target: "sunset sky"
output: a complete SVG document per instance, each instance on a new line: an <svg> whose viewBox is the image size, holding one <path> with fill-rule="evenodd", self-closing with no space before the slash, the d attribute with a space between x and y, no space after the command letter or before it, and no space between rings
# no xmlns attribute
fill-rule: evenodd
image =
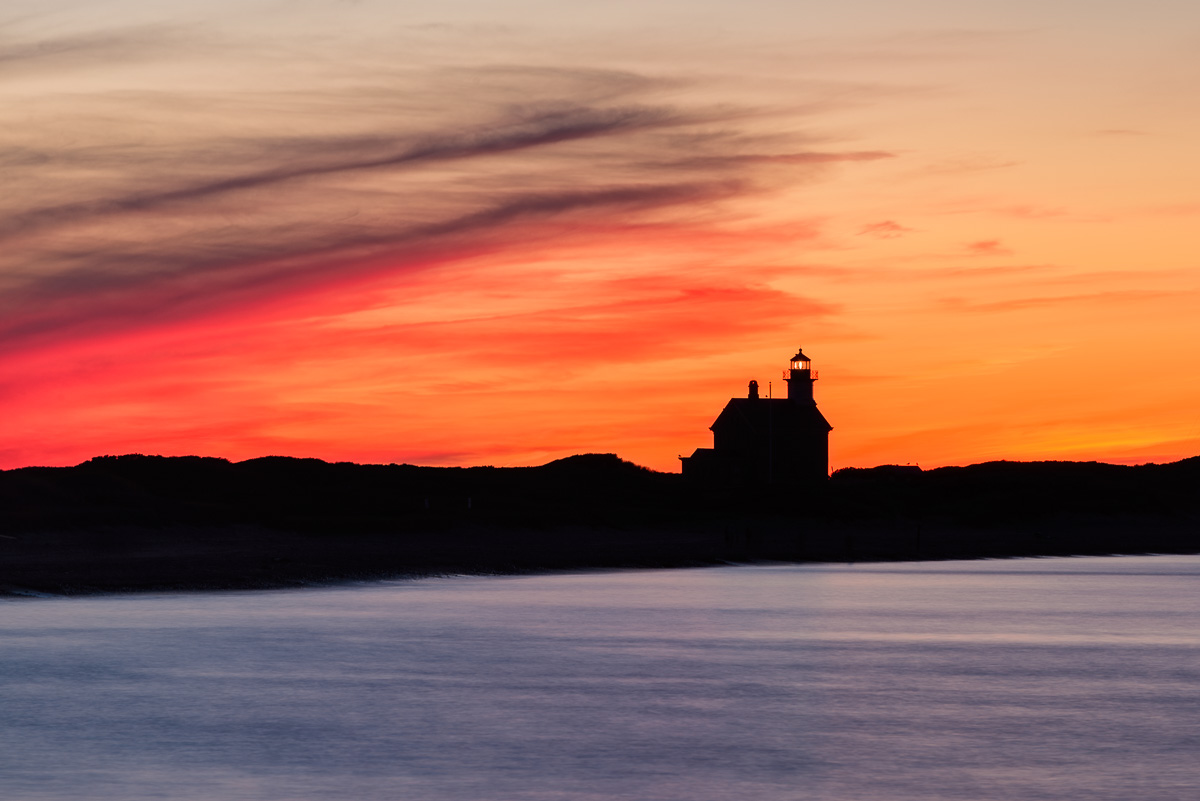
<svg viewBox="0 0 1200 801"><path fill-rule="evenodd" d="M752 377L782 395L780 373L799 344L815 363L819 407L832 424L831 468L913 462L925 467L1000 459L1167 461L1200 454L1200 12L1195 0L909 0L789 0L322 2L5 0L0 30L0 468L73 464L104 453L196 454L239 459L275 454L382 463L530 465L581 452L609 452L656 469L679 471L678 455L712 445L708 425Z"/></svg>

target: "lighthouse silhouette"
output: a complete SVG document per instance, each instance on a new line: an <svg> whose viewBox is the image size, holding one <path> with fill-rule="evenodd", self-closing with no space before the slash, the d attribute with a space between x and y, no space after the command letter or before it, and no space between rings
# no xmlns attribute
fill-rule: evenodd
<svg viewBox="0 0 1200 801"><path fill-rule="evenodd" d="M740 486L773 484L782 485L814 484L828 478L828 437L832 427L818 409L814 396L814 385L818 374L812 370L811 361L801 348L791 358L785 377L787 388L787 399L761 398L758 381L750 380L747 398L731 398L710 428L714 439L713 448L697 448L690 457L680 457L683 475L691 482Z"/></svg>

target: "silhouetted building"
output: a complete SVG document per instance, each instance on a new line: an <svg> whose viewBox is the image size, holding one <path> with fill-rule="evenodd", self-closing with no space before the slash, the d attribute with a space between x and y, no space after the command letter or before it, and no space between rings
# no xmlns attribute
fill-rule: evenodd
<svg viewBox="0 0 1200 801"><path fill-rule="evenodd" d="M714 448L699 448L689 457L680 457L684 477L699 482L743 485L752 484L791 484L820 482L828 479L828 436L832 427L817 408L813 393L813 384L817 379L809 358L799 349L792 358L785 379L788 386L786 399L761 398L757 381L750 381L748 396L730 400L711 427L714 437Z"/></svg>

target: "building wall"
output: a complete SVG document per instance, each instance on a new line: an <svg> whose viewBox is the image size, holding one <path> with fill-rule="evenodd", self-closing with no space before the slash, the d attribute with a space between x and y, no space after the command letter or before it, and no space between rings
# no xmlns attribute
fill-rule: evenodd
<svg viewBox="0 0 1200 801"><path fill-rule="evenodd" d="M828 424L814 406L804 406L783 400L749 399L732 399L713 424L714 449L701 449L683 462L684 475L701 480L742 484L766 484L781 485L822 481L828 477Z"/></svg>

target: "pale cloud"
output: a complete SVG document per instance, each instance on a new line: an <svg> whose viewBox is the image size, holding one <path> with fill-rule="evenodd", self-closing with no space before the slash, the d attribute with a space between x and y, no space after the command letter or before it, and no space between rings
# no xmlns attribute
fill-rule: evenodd
<svg viewBox="0 0 1200 801"><path fill-rule="evenodd" d="M983 240L972 242L967 244L966 249L970 254L978 256L996 256L1011 255L1012 251L1004 246L1000 240Z"/></svg>
<svg viewBox="0 0 1200 801"><path fill-rule="evenodd" d="M962 298L942 298L938 304L947 311L977 313L984 312L999 313L1058 307L1066 305L1092 305L1102 307L1123 307L1133 303L1148 303L1177 297L1180 293L1169 291L1128 289L1119 291L1084 293L1067 295L1014 298L994 301L972 301Z"/></svg>
<svg viewBox="0 0 1200 801"><path fill-rule="evenodd" d="M914 230L891 220L886 220L879 222L864 225L858 232L858 236L867 236L880 239L889 239L898 238Z"/></svg>

